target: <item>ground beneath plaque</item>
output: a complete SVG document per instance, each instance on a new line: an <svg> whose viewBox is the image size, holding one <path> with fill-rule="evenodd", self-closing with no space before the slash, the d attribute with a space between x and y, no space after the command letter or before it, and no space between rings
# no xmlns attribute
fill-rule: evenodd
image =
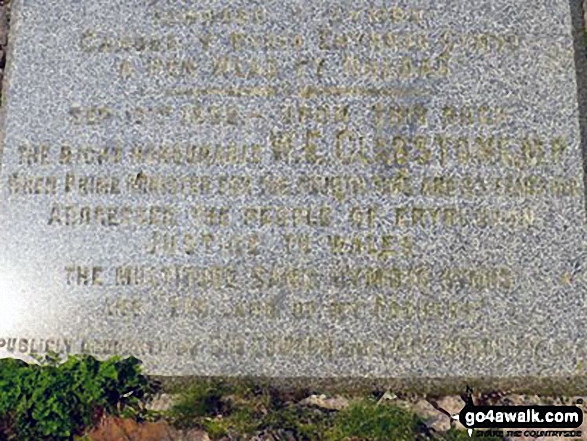
<svg viewBox="0 0 587 441"><path fill-rule="evenodd" d="M301 399L296 392L281 396L277 391L253 385L226 395L222 395L222 387L209 387L211 383L203 382L176 394L158 394L148 407L156 421L142 423L116 418L107 418L87 435L90 441L152 441L267 440L275 441L322 440L375 441L379 440L408 441L442 440L463 441L470 438L462 426L450 418L465 406L462 396L424 397L413 394L397 395L390 391L382 394L352 395L332 395L314 394ZM507 394L497 392L473 396L476 405L522 405L547 404L584 406L582 397L547 397L534 395ZM504 436L482 437L491 440L540 440L587 439L587 426L583 425L583 438L568 438L526 436L511 438ZM483 432L473 435L477 439Z"/></svg>

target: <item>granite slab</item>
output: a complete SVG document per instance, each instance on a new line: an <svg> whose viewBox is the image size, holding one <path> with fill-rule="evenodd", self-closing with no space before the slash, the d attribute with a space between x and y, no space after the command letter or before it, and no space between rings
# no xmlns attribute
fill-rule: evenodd
<svg viewBox="0 0 587 441"><path fill-rule="evenodd" d="M115 0L16 0L13 5L7 73L4 86L0 184L0 356L28 359L40 352L136 355L155 375L173 375L355 378L558 377L584 374L587 369L587 238L585 234L585 54L581 0L397 0L393 1Z"/></svg>

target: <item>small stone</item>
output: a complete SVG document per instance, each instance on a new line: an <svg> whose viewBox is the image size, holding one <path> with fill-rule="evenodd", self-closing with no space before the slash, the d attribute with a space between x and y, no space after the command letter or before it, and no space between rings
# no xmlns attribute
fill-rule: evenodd
<svg viewBox="0 0 587 441"><path fill-rule="evenodd" d="M449 418L445 415L439 413L437 416L430 419L425 422L426 426L430 429L434 430L436 432L448 432L451 427L451 422Z"/></svg>
<svg viewBox="0 0 587 441"><path fill-rule="evenodd" d="M447 396L438 400L436 404L439 408L444 410L450 414L451 416L459 413L465 407L465 403L460 396Z"/></svg>
<svg viewBox="0 0 587 441"><path fill-rule="evenodd" d="M378 404L383 402L386 401L390 401L395 400L398 398L397 395L396 395L389 391L388 391L383 394L383 396L378 400Z"/></svg>
<svg viewBox="0 0 587 441"><path fill-rule="evenodd" d="M461 410L465 407L465 403L460 396L447 396L440 399L436 402L437 407L445 411L451 416L450 420L456 429L461 430L467 429L462 425L458 419L453 419L452 416L459 414Z"/></svg>
<svg viewBox="0 0 587 441"><path fill-rule="evenodd" d="M164 412L170 410L173 405L174 401L174 397L169 394L160 394L155 396L153 400L146 405L147 410Z"/></svg>
<svg viewBox="0 0 587 441"><path fill-rule="evenodd" d="M349 406L349 402L346 398L339 396L332 397L328 397L325 395L311 395L310 397L306 398L299 403L307 406L314 406L330 410L341 410Z"/></svg>
<svg viewBox="0 0 587 441"><path fill-rule="evenodd" d="M185 441L210 441L210 439L208 435L205 431L195 429L187 432L184 437Z"/></svg>
<svg viewBox="0 0 587 441"><path fill-rule="evenodd" d="M421 416L427 418L434 417L442 413L438 410L429 402L425 400L420 400L412 405L412 411Z"/></svg>
<svg viewBox="0 0 587 441"><path fill-rule="evenodd" d="M425 400L420 400L412 405L412 411L424 418L427 427L437 432L445 432L451 429L451 422L449 417L438 410L432 404Z"/></svg>

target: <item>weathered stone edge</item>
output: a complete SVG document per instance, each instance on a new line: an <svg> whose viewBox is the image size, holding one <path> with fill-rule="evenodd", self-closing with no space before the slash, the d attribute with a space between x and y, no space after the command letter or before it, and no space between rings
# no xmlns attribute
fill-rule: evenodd
<svg viewBox="0 0 587 441"><path fill-rule="evenodd" d="M567 377L523 377L501 378L486 377L474 378L457 377L445 378L410 378L388 379L354 378L340 378L282 377L206 377L200 376L178 377L151 376L154 380L160 382L164 391L172 392L182 390L199 381L208 380L222 381L227 384L247 382L268 387L274 388L285 394L296 394L304 391L309 394L313 392L358 394L376 392L393 391L394 393L413 394L421 396L440 396L465 394L468 386L472 388L475 393L486 394L498 391L510 394L524 394L554 396L587 395L587 376L577 376Z"/></svg>
<svg viewBox="0 0 587 441"><path fill-rule="evenodd" d="M587 9L587 0L570 0L571 17L573 25L574 51L579 117L580 124L581 146L583 161L583 175L584 187L587 191L587 41L586 37ZM585 219L587 219L587 197L585 197Z"/></svg>
<svg viewBox="0 0 587 441"><path fill-rule="evenodd" d="M8 26L10 13L10 19L18 15L14 13L20 6L21 0L9 0L2 2L0 14L0 20L7 26L6 42L0 42L6 44L1 48L5 53L5 67L0 86L0 95L1 99L0 112L0 173L2 168L5 139L5 126L7 114L7 103L9 98L10 90L10 80L13 69L12 56L14 49L14 35L19 27L15 20L10 20L10 26Z"/></svg>

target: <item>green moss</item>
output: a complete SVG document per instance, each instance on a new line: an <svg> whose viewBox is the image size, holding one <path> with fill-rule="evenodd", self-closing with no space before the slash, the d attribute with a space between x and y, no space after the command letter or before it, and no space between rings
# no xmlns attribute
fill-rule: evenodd
<svg viewBox="0 0 587 441"><path fill-rule="evenodd" d="M178 427L190 427L199 422L202 418L213 417L221 413L223 409L223 404L222 399L227 390L221 382L213 380L207 380L194 383L186 390L182 391L177 401L169 413Z"/></svg>
<svg viewBox="0 0 587 441"><path fill-rule="evenodd" d="M335 413L298 405L290 405L264 416L259 427L265 431L274 432L285 431L290 433L300 440L321 440L326 439L326 433L333 427L335 418Z"/></svg>
<svg viewBox="0 0 587 441"><path fill-rule="evenodd" d="M259 432L274 433L288 431L300 440L316 440L325 439L325 432L332 426L333 418L332 413L290 403L285 400L278 390L266 385L244 381L240 382L222 383L215 380L202 380L181 393L179 399L169 413L175 425L181 428L200 427L208 432L212 439L218 439L225 436L237 436L251 435Z"/></svg>
<svg viewBox="0 0 587 441"><path fill-rule="evenodd" d="M364 400L352 404L346 409L338 413L333 428L328 431L328 440L344 440L350 438L367 439L373 441L383 441L392 439L396 441L412 441L417 438L420 419L413 413L398 407L384 404L379 405L371 401Z"/></svg>
<svg viewBox="0 0 587 441"><path fill-rule="evenodd" d="M211 439L218 439L227 436L229 433L229 429L226 424L224 420L220 419L215 419L209 418L204 420L202 424L202 428L206 431Z"/></svg>
<svg viewBox="0 0 587 441"><path fill-rule="evenodd" d="M200 427L208 432L212 439L216 439L231 434L249 434L257 430L260 418L267 412L271 402L271 398L262 388L246 383L241 383L237 385L233 383L226 383L220 380L210 379L192 383L189 388L181 392L178 399L169 413L174 425L180 428Z"/></svg>

